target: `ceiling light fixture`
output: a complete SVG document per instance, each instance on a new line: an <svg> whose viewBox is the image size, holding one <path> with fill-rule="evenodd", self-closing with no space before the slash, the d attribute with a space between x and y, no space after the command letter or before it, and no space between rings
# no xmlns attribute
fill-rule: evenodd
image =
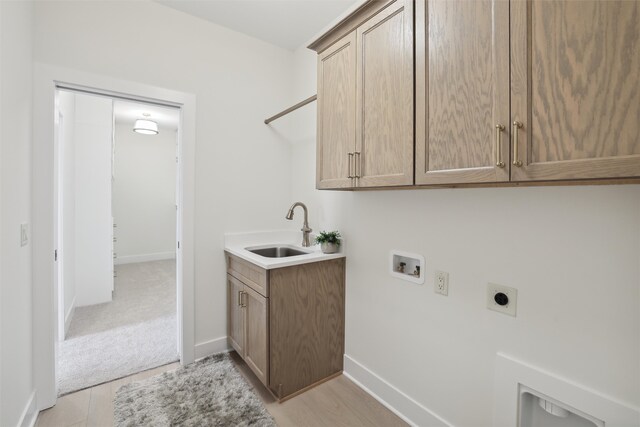
<svg viewBox="0 0 640 427"><path fill-rule="evenodd" d="M156 122L148 119L151 115L148 113L143 113L144 119L137 119L135 123L132 131L142 134L150 135L154 135L158 134L158 126Z"/></svg>

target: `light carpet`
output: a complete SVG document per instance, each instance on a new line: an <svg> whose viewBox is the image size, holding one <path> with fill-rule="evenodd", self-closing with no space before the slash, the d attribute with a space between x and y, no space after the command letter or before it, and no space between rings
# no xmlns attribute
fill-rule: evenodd
<svg viewBox="0 0 640 427"><path fill-rule="evenodd" d="M178 360L177 342L175 260L166 260L116 266L117 276L113 301L109 303L77 308L74 313L67 337L58 347L58 391L61 395L166 364Z"/></svg>
<svg viewBox="0 0 640 427"><path fill-rule="evenodd" d="M122 386L116 393L114 404L114 415L115 425L119 427L148 426L246 426L267 427L276 426L275 422L251 387L233 365L227 353L215 355L174 371Z"/></svg>

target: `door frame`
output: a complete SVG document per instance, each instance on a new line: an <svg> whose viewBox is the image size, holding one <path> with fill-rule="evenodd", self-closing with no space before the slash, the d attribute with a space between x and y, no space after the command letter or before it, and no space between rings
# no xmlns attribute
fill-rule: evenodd
<svg viewBox="0 0 640 427"><path fill-rule="evenodd" d="M32 168L32 269L33 293L33 371L38 411L55 405L57 397L56 376L56 367L58 311L54 256L56 221L55 150L54 141L56 137L56 91L61 87L78 91L175 107L180 109L180 123L178 135L178 172L177 223L178 245L176 256L178 319L178 344L180 351L180 364L187 365L195 360L194 265L195 147L196 97L192 94L75 70L34 63L34 85L33 138L31 154Z"/></svg>
<svg viewBox="0 0 640 427"><path fill-rule="evenodd" d="M57 310L57 338L59 342L65 339L65 318L64 303L65 299L63 282L64 276L63 248L64 244L63 237L63 204L64 192L61 178L62 174L62 158L63 154L61 144L64 138L63 130L64 128L64 115L56 103L55 118L54 151L54 223L54 289L57 295L57 301L58 307L63 307L63 310Z"/></svg>

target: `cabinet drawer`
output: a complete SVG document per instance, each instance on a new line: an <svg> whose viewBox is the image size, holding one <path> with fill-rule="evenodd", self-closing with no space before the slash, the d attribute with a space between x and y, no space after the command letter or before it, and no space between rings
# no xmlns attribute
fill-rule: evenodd
<svg viewBox="0 0 640 427"><path fill-rule="evenodd" d="M267 271L227 252L226 254L227 266L227 273L239 280L260 294L265 297L269 296L268 290L269 288L268 283L269 283Z"/></svg>

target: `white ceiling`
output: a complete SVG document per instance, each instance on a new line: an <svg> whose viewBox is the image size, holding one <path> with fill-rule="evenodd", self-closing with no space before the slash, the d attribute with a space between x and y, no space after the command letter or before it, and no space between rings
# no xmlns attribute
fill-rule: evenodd
<svg viewBox="0 0 640 427"><path fill-rule="evenodd" d="M124 125L133 127L136 120L146 118L142 115L145 113L151 114L147 119L154 121L158 124L160 131L165 130L177 130L179 122L179 110L175 108L156 106L148 104L118 100L114 100L114 111L115 121L117 125Z"/></svg>
<svg viewBox="0 0 640 427"><path fill-rule="evenodd" d="M360 0L154 0L156 2L186 13L246 34L292 51L307 42L335 19Z"/></svg>

